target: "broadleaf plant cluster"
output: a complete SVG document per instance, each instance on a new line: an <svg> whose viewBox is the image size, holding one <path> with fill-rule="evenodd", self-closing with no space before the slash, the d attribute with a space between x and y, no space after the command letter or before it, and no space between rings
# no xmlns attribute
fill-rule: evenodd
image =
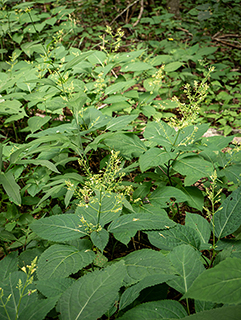
<svg viewBox="0 0 241 320"><path fill-rule="evenodd" d="M18 319L59 319L63 320L130 319L240 319L241 311L241 147L231 134L232 129L223 122L225 135L205 136L210 126L206 113L220 83L215 78L221 67L199 60L216 52L216 47L202 47L193 40L189 47L173 50L173 39L164 40L171 45L162 52L152 52L142 44L125 47L123 43L129 40L124 31L133 29L133 25L126 23L123 28L107 26L100 29L98 46L93 37L92 48L86 40L83 49L81 44L88 35L78 20L78 3L62 4L58 0L46 4L40 1L22 2L3 1L0 13L1 29L0 112L1 116L0 171L1 200L0 227L0 318L9 320ZM166 27L154 36L179 28L171 13L160 15L157 9L149 18L143 17L135 32L145 34L147 24L154 26L160 21L166 22ZM147 39L146 43L153 49L157 41ZM80 7L84 11L91 10L91 2ZM220 91L217 98L223 99L226 92ZM81 32L85 35L77 46ZM192 73L192 64L196 66L196 74ZM200 5L196 10L207 12Z"/></svg>

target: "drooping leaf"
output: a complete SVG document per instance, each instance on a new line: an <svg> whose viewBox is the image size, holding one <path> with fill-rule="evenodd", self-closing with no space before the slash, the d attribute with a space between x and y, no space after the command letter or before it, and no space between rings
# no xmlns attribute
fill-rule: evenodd
<svg viewBox="0 0 241 320"><path fill-rule="evenodd" d="M62 214L40 219L33 222L30 227L35 233L44 239L60 242L72 240L76 239L83 236L87 235L85 228L81 223L79 215L69 214Z"/></svg>
<svg viewBox="0 0 241 320"><path fill-rule="evenodd" d="M197 299L203 301L209 301L218 303L231 304L241 304L241 259L233 258L227 258L219 263L218 265L211 269L206 270L201 274L197 278L187 292L182 298L192 298Z"/></svg>
<svg viewBox="0 0 241 320"><path fill-rule="evenodd" d="M167 256L169 259L172 265L176 270L177 274L180 274L176 278L168 281L167 284L174 288L179 292L183 294L187 291L194 281L205 269L200 259L200 253L189 245L184 245L184 244L174 248Z"/></svg>
<svg viewBox="0 0 241 320"><path fill-rule="evenodd" d="M130 304L136 299L137 299L139 295L142 290L148 287L154 286L175 278L177 276L169 274L165 274L159 273L161 274L155 274L148 276L147 276L132 286L127 288L122 295L120 301L119 306L119 310L121 310L125 308Z"/></svg>
<svg viewBox="0 0 241 320"><path fill-rule="evenodd" d="M215 236L219 239L231 234L238 229L241 224L241 217L240 213L241 209L241 186L225 199L221 206L222 208L215 213L214 218L215 232Z"/></svg>
<svg viewBox="0 0 241 320"><path fill-rule="evenodd" d="M94 252L90 250L84 250L80 251L75 247L70 246L68 245L56 244L51 246L46 250L42 254L39 259L38 263L37 274L39 280L43 280L62 277L63 278L68 276L73 273L75 273L90 264L94 260L95 256Z"/></svg>
<svg viewBox="0 0 241 320"><path fill-rule="evenodd" d="M181 319L188 315L184 308L179 302L172 300L159 300L161 301L156 301L148 302L141 304L134 308L127 311L123 316L118 319L123 320L128 320L132 319L139 320L145 320L170 319Z"/></svg>
<svg viewBox="0 0 241 320"><path fill-rule="evenodd" d="M175 272L174 268L171 265L169 259L165 256L159 251L157 251L150 249L144 249L136 251L129 254L123 258L125 262L127 273L126 278L125 276L124 282L128 285L136 283L141 280L148 276L156 274L164 274L173 275Z"/></svg>
<svg viewBox="0 0 241 320"><path fill-rule="evenodd" d="M17 184L13 175L12 171L5 172L7 173L0 172L0 185L1 183L3 187L10 199L11 202L12 200L15 204L20 206L21 205L21 201L20 188L18 184Z"/></svg>
<svg viewBox="0 0 241 320"><path fill-rule="evenodd" d="M62 320L72 320L74 319L79 320L83 319L88 320L95 320L103 315L114 303L116 296L124 278L126 270L122 260L102 270L96 270L80 278L70 287L64 292L59 301L58 306L59 312L60 310Z"/></svg>
<svg viewBox="0 0 241 320"><path fill-rule="evenodd" d="M152 244L158 248L165 250L172 250L177 246L183 244L188 244L195 248L199 250L200 246L201 243L200 238L196 231L190 227L178 224L175 227L168 230L164 230L160 232L158 231L151 231L145 232L148 234L148 238L151 243Z"/></svg>
<svg viewBox="0 0 241 320"><path fill-rule="evenodd" d="M49 169L54 172L59 173L60 173L56 167L53 163L47 160L31 159L31 164L35 165L39 165L47 167ZM29 164L29 160L20 160L15 163L19 164Z"/></svg>

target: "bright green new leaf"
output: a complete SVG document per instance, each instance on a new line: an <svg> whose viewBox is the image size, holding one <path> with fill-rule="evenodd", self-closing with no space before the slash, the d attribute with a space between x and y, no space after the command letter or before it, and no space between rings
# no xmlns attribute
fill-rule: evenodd
<svg viewBox="0 0 241 320"><path fill-rule="evenodd" d="M220 210L217 211L214 216L215 234L218 239L219 239L231 234L238 229L241 224L241 186L236 190L234 192L233 190L232 194L227 197L222 204Z"/></svg>
<svg viewBox="0 0 241 320"><path fill-rule="evenodd" d="M0 185L1 183L3 187L10 199L11 202L12 200L15 204L20 206L21 205L21 201L20 188L18 184L17 184L13 175L12 171L5 172L7 173L0 172Z"/></svg>
<svg viewBox="0 0 241 320"><path fill-rule="evenodd" d="M126 271L123 260L104 269L94 271L80 278L70 287L64 292L59 301L58 308L61 314L61 319L64 320L95 320L100 317L114 304L116 296L122 284Z"/></svg>
<svg viewBox="0 0 241 320"><path fill-rule="evenodd" d="M66 277L73 273L73 274L90 264L94 260L95 256L94 252L90 250L84 250L80 251L75 247L67 245L57 244L51 246L46 250L42 254L39 259L38 263L37 274L39 280L43 280L62 277L61 278Z"/></svg>
<svg viewBox="0 0 241 320"><path fill-rule="evenodd" d="M196 187L193 186L185 187L182 186L180 189L181 190L187 195L187 204L191 207L198 209L200 211L204 210L203 209L204 203L204 197L201 190L200 190Z"/></svg>
<svg viewBox="0 0 241 320"><path fill-rule="evenodd" d="M174 300L159 300L161 301L156 301L148 302L141 304L134 308L127 311L122 317L118 318L120 320L131 320L129 319L138 320L150 320L167 319L165 320L174 319L181 319L188 315L187 314L187 313L182 305L178 302Z"/></svg>
<svg viewBox="0 0 241 320"><path fill-rule="evenodd" d="M218 303L231 304L241 304L241 259L235 258L227 258L219 263L218 265L211 269L205 270L194 282L183 298L190 298L197 299L203 301L209 301Z"/></svg>
<svg viewBox="0 0 241 320"><path fill-rule="evenodd" d="M169 259L172 265L176 270L177 274L180 274L176 278L167 282L168 285L172 287L179 292L183 294L187 291L194 281L205 269L200 259L200 253L189 245L184 245L184 244L174 248L167 256Z"/></svg>
<svg viewBox="0 0 241 320"><path fill-rule="evenodd" d="M77 238L82 237L88 234L85 230L85 226L83 226L78 215L72 214L60 214L62 215L57 215L45 218L40 219L33 222L30 227L37 235L44 239L52 241L60 242L77 239Z"/></svg>
<svg viewBox="0 0 241 320"><path fill-rule="evenodd" d="M106 127L106 130L114 131L123 130L128 128L128 124L133 121L137 118L137 115L124 115L119 117L113 118L112 118L109 122Z"/></svg>

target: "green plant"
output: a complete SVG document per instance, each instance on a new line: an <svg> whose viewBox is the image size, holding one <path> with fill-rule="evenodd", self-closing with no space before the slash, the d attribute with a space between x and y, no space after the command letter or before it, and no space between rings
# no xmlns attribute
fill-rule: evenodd
<svg viewBox="0 0 241 320"><path fill-rule="evenodd" d="M0 274L0 319L90 319L187 319L192 319L240 318L240 231L240 203L241 199L240 172L241 148L230 136L203 137L209 126L210 114L214 114L212 125L222 124L227 135L234 126L238 126L238 110L230 97L239 98L239 73L231 71L233 65L223 53L202 37L201 46L195 42L200 25L192 26L193 40L182 24L160 8L150 14L146 9L139 23L134 27L130 23L136 21L138 2L127 10L125 1L118 1L119 17L115 20L112 1L105 1L105 10L98 1L92 0L79 3L66 3L60 6L60 2L48 4L34 3L32 11L28 3L13 5L6 1L0 15L3 21L2 38L2 55L0 89L1 138L0 151L0 245L1 249ZM89 13L93 13L99 26L92 26ZM111 28L101 23L101 17L113 23ZM136 46L137 37L147 41ZM208 69L211 60L215 69ZM125 23L118 22L125 15ZM32 43L28 38L31 30Z"/></svg>

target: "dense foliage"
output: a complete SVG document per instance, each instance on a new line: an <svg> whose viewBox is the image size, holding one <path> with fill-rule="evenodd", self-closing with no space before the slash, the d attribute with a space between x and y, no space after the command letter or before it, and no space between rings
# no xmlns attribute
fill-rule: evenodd
<svg viewBox="0 0 241 320"><path fill-rule="evenodd" d="M168 2L154 1L54 1L47 3L41 0L26 2L3 0L0 15L1 26L0 73L0 139L0 191L1 195L0 230L0 319L60 319L64 320L83 319L89 320L104 319L226 319L241 319L241 185L240 106L241 93L240 70L240 1L180 1L180 20L168 11Z"/></svg>

